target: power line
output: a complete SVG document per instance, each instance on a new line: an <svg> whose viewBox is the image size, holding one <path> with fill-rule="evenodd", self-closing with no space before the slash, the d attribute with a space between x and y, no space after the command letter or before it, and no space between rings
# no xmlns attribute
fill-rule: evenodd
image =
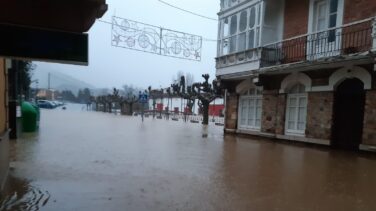
<svg viewBox="0 0 376 211"><path fill-rule="evenodd" d="M157 0L160 2L171 7L182 11L196 16L210 20L215 21L217 22L218 20L214 18L206 16L190 11L176 6L162 0Z"/></svg>

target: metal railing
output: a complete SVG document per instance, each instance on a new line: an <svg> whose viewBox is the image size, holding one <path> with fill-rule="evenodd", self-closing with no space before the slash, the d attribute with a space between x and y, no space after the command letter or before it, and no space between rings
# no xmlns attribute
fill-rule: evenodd
<svg viewBox="0 0 376 211"><path fill-rule="evenodd" d="M261 56L261 67L266 67L297 62L317 60L323 58L347 55L364 52L371 50L373 45L373 30L374 19L372 18L349 24L339 27L331 28L327 30L301 36L270 44L262 47Z"/></svg>

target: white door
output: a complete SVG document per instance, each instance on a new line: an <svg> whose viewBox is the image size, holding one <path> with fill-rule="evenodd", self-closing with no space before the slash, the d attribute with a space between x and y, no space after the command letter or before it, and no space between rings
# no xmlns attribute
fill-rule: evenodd
<svg viewBox="0 0 376 211"><path fill-rule="evenodd" d="M308 52L307 52L309 59L316 59L324 57L333 56L340 54L340 29L328 30L329 28L333 28L337 26L338 0L315 0L313 6L312 34L308 36Z"/></svg>

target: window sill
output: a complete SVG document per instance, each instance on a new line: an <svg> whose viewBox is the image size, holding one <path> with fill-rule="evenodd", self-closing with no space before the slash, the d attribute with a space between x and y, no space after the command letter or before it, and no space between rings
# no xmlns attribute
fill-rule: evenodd
<svg viewBox="0 0 376 211"><path fill-rule="evenodd" d="M305 131L291 131L287 130L286 132L285 130L285 135L288 136L294 136L301 137L305 137Z"/></svg>
<svg viewBox="0 0 376 211"><path fill-rule="evenodd" d="M245 131L260 132L261 130L261 128L259 128L253 127L255 128L251 127L239 127L239 130Z"/></svg>

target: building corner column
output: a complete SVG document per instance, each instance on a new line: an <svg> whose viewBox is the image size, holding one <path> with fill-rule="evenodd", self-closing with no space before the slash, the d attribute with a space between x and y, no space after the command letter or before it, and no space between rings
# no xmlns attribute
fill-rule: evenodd
<svg viewBox="0 0 376 211"><path fill-rule="evenodd" d="M372 47L372 51L374 51L375 53L376 49L376 17L374 17L372 23L372 38L373 42Z"/></svg>

